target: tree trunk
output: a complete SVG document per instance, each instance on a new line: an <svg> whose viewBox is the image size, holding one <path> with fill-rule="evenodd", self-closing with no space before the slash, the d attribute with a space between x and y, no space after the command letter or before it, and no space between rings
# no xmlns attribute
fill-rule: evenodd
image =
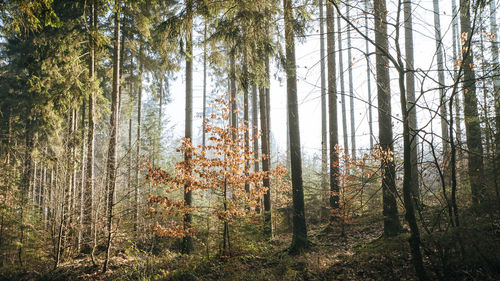
<svg viewBox="0 0 500 281"><path fill-rule="evenodd" d="M416 274L421 281L428 279L424 270L420 248L420 235L415 215L414 205L418 201L414 190L412 190L412 184L415 180L412 178L414 175L412 170L414 165L412 155L412 148L414 133L412 135L411 121L412 123L411 110L407 107L412 107L412 101L407 100L407 96L413 95L413 104L415 103L414 98L414 77L409 78L408 73L414 74L411 71L413 67L413 43L411 29L411 1L404 1L405 31L405 40L406 58L407 64L405 69L402 57L399 41L400 28L396 28L396 37L395 41L398 66L397 67L399 78L400 102L403 120L403 144L404 156L403 195L405 210L405 217L409 225L411 234L409 240L412 257L412 261L416 271ZM398 4L397 25L399 25L400 11L402 0ZM406 74L406 80L411 89L405 89L405 72Z"/></svg>
<svg viewBox="0 0 500 281"><path fill-rule="evenodd" d="M140 196L139 192L140 186L140 177L141 155L141 131L142 109L142 91L143 65L142 60L143 52L143 48L142 43L139 48L138 61L138 75L137 98L137 122L136 145L135 182L134 200L135 198L134 215L134 230L136 237L138 237L139 231L139 222Z"/></svg>
<svg viewBox="0 0 500 281"><path fill-rule="evenodd" d="M81 252L87 254L91 252L92 246L92 223L93 205L94 183L94 138L95 140L94 129L95 125L94 120L95 83L95 49L94 32L96 32L97 19L95 9L95 1L92 0L90 8L90 25L92 28L89 32L89 65L88 63L90 83L92 83L88 103L88 119L87 154L87 159L85 173L85 185L83 197L84 210L82 219L83 223L82 243Z"/></svg>
<svg viewBox="0 0 500 281"><path fill-rule="evenodd" d="M321 79L320 77L321 83L321 188L323 201L326 202L327 198L328 188L328 177L327 140L327 116L326 93L325 64L325 55L324 20L324 7L323 0L319 0L320 30L320 65L321 73L320 71Z"/></svg>
<svg viewBox="0 0 500 281"><path fill-rule="evenodd" d="M366 71L367 79L368 101L368 115L370 140L370 150L372 150L374 146L373 142L375 137L374 138L373 128L372 105L371 73L370 64L370 59L368 55L366 55ZM369 5L369 0L365 0L365 10L364 15L365 29L365 33L367 37L369 34L369 25L368 21ZM368 40L365 40L365 46L366 54L369 54L369 44Z"/></svg>
<svg viewBox="0 0 500 281"><path fill-rule="evenodd" d="M436 49L437 59L438 73L438 77L440 96L440 105L441 125L442 145L443 149L444 167L445 182L449 185L450 181L450 175L448 166L449 156L449 145L448 122L446 106L445 80L444 73L443 45L442 41L440 19L440 15L439 0L433 0L434 12L434 21L435 33Z"/></svg>
<svg viewBox="0 0 500 281"><path fill-rule="evenodd" d="M192 55L193 44L192 40L193 18L193 4L192 0L188 0L186 3L186 10L187 18L185 39L186 43L186 70L185 107L185 138L192 141L193 98L192 79L193 70L192 67ZM185 254L190 254L193 249L192 237L188 235L182 238L182 252ZM190 207L192 203L192 192L186 184L184 187L184 204L188 207ZM191 228L192 219L192 215L189 211L184 214L183 223L184 230ZM190 160L191 156L190 153L185 153L185 161L187 166L190 167Z"/></svg>
<svg viewBox="0 0 500 281"><path fill-rule="evenodd" d="M481 138L481 130L479 120L475 81L475 72L473 67L474 61L471 42L472 38L473 30L470 23L470 4L469 0L461 0L460 5L460 19L461 31L467 38L463 47L463 65L464 75L463 79L464 101L464 112L466 132L466 138L468 150L468 172L472 195L473 204L477 205L482 202L484 197L483 174L483 150Z"/></svg>
<svg viewBox="0 0 500 281"><path fill-rule="evenodd" d="M388 52L388 43L386 13L387 12L385 0L374 0L375 41L378 47L376 51L376 70L378 102L379 128L379 144L385 156L382 160L382 180L383 202L384 228L384 235L391 236L397 235L401 229L401 225L399 221L396 198L395 171L393 140L391 112L391 99L389 69L387 56L379 49L382 49Z"/></svg>
<svg viewBox="0 0 500 281"><path fill-rule="evenodd" d="M494 89L493 97L495 97L494 101L495 115L495 127L496 131L495 136L495 171L500 167L500 71L498 43L498 28L496 18L496 0L491 0L490 5L490 32L492 35L491 50L493 61L491 68L495 70L494 75L493 81ZM500 173L496 173L495 184L495 189L497 200L500 200L499 188L500 180Z"/></svg>
<svg viewBox="0 0 500 281"><path fill-rule="evenodd" d="M248 55L245 47L244 53L243 70L243 77L242 86L244 97L243 99L244 107L243 121L244 127L245 148L244 151L247 155L250 151L250 138L249 131L250 133L249 122L249 94L248 96L249 88L249 84L248 61ZM250 169L250 163L248 158L245 162L244 172L247 176ZM247 193L250 192L250 187L248 182L245 182L245 190Z"/></svg>
<svg viewBox="0 0 500 281"><path fill-rule="evenodd" d="M262 170L266 172L270 171L271 165L270 157L269 134L270 132L268 126L268 112L267 108L269 105L267 102L267 97L268 93L267 89L264 87L260 89L260 106L261 128L262 132L261 139L261 147L263 159L262 162ZM271 205L270 179L264 176L263 181L263 185L267 190L264 196L264 233L266 237L271 238L272 236Z"/></svg>
<svg viewBox="0 0 500 281"><path fill-rule="evenodd" d="M350 108L350 112L351 146L351 155L354 160L356 159L356 155L355 124L354 104L353 75L352 67L353 63L352 56L351 33L351 27L348 23L347 28L347 40L348 50L347 48L348 56L348 66L349 88ZM349 21L350 19L350 11L349 0L347 0L346 5L346 16Z"/></svg>
<svg viewBox="0 0 500 281"><path fill-rule="evenodd" d="M230 55L230 93L231 101L230 99L231 119L231 126L235 129L237 128L238 124L238 116L237 112L238 108L237 106L236 87L236 70L235 53L234 44L231 44ZM236 137L234 130L232 135L234 140Z"/></svg>
<svg viewBox="0 0 500 281"><path fill-rule="evenodd" d="M206 112L207 92L206 94L207 86L207 50L206 46L207 34L207 22L205 18L203 39L203 94L202 123L202 145L203 149L205 149L206 141L206 123L205 125L206 117Z"/></svg>
<svg viewBox="0 0 500 281"><path fill-rule="evenodd" d="M21 180L21 191L20 193L21 201L19 213L20 218L19 223L19 236L18 256L19 262L22 267L23 261L22 257L25 232L25 216L26 208L28 204L28 195L31 184L32 172L33 174L32 165L32 153L34 145L34 134L31 127L33 126L31 119L28 117L26 121L25 140L25 148L24 157L23 172Z"/></svg>
<svg viewBox="0 0 500 281"><path fill-rule="evenodd" d="M304 195L303 191L301 153L300 139L299 118L297 92L296 69L294 36L293 23L293 15L292 0L283 0L285 31L285 38L286 60L285 69L287 76L287 94L288 116L290 127L290 134L289 132L291 151L291 165L292 183L293 205L293 230L292 243L290 249L290 253L296 253L301 251L308 246L306 221L305 218Z"/></svg>
<svg viewBox="0 0 500 281"><path fill-rule="evenodd" d="M347 123L346 102L345 95L344 70L343 63L342 34L340 17L337 17L338 42L339 63L339 67L340 87L341 101L342 121L344 153L348 154L349 148L348 140Z"/></svg>
<svg viewBox="0 0 500 281"><path fill-rule="evenodd" d="M329 205L331 214L330 218L330 222L333 223L336 217L332 212L338 212L339 208L339 169L338 138L337 104L336 68L335 54L334 21L334 15L333 8L329 3L327 6L327 15L326 19L327 29L327 45L328 89L328 105L329 109L328 113L329 121L329 147L330 169L330 188Z"/></svg>
<svg viewBox="0 0 500 281"><path fill-rule="evenodd" d="M252 85L252 124L253 130L252 128L253 149L254 157L255 159L259 159L259 142L258 135L259 131L258 120L258 105L257 89L256 85ZM258 172L260 170L259 167L259 161L254 161L254 172ZM259 212L258 208L255 212Z"/></svg>
<svg viewBox="0 0 500 281"><path fill-rule="evenodd" d="M452 32L453 56L454 82L457 77L457 63L460 56L461 58L459 47L457 43L459 39L459 35L458 22L459 15L457 9L456 0L452 0ZM461 146L462 134L461 124L460 119L460 113L462 112L460 104L460 99L458 95L454 98L455 102L455 110L456 118L455 116L456 123L455 121L456 127L456 141L458 146ZM461 153L461 150L458 152ZM452 112L449 113L452 114Z"/></svg>
<svg viewBox="0 0 500 281"><path fill-rule="evenodd" d="M411 151L410 155L411 171L410 191L412 196L415 200L417 206L420 206L419 195L419 182L417 158L418 146L417 121L415 98L415 88L414 65L413 35L412 14L412 5L410 0L406 0L404 3L404 19L405 37L406 73L406 96L408 104L404 106L408 108L409 121L410 147Z"/></svg>
<svg viewBox="0 0 500 281"><path fill-rule="evenodd" d="M108 152L106 177L107 207L107 231L106 254L102 272L106 272L108 266L111 248L112 237L113 217L114 197L116 182L117 147L117 139L119 119L119 95L120 79L119 75L120 71L120 43L120 0L115 0L115 8L114 31L115 35L114 44L113 69L112 101L111 106L110 129Z"/></svg>

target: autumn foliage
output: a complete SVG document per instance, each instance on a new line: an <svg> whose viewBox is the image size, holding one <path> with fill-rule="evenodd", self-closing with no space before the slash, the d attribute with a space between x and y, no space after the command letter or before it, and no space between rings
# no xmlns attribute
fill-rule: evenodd
<svg viewBox="0 0 500 281"><path fill-rule="evenodd" d="M230 253L229 224L239 217L244 217L250 213L255 213L255 209L260 206L259 200L268 189L262 186L263 178L281 178L287 171L280 166L268 172L261 171L255 172L250 170L254 162L262 159L268 155L259 156L252 148L253 137L248 135L250 131L247 122L240 122L237 128L230 126L230 104L227 98L219 98L214 101L213 106L214 112L206 122L207 145L194 146L190 139L182 139L182 145L177 151L189 156L189 162L183 161L177 162L174 171L168 172L160 168L150 167L147 178L154 185L166 185L165 194L156 196L149 195L149 203L151 204L150 213L155 215L162 220L154 224L153 228L160 236L179 237L190 235L196 235L196 228L183 226L181 218L184 214L196 212L197 206L187 206L182 199L174 199L173 191L182 189L187 185L187 190L198 196L193 201L206 197L214 197L218 199L208 207L224 226L223 235L223 248L224 254ZM251 138L246 142L245 136ZM246 190L244 186L251 187ZM249 148L244 144L249 143Z"/></svg>

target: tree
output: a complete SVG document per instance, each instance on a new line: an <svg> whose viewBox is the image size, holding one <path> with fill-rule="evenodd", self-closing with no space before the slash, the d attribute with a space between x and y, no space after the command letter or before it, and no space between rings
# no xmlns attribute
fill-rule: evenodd
<svg viewBox="0 0 500 281"><path fill-rule="evenodd" d="M481 137L481 130L479 120L475 81L474 60L472 49L472 38L475 28L471 28L470 17L470 0L460 0L460 22L462 43L463 65L463 79L464 111L466 134L466 138L468 150L468 173L472 194L472 200L475 206L485 199L483 177L483 151Z"/></svg>
<svg viewBox="0 0 500 281"><path fill-rule="evenodd" d="M460 54L460 48L458 45L459 36L458 21L459 15L457 9L456 0L452 0L452 17L453 15L452 24L452 39L453 55L452 57L454 62L458 62ZM456 95L455 99L455 107L456 119L457 145L461 145L462 136L462 132L460 118L461 107L460 104L460 97ZM458 63L453 63L454 80L456 80L457 74L457 69ZM452 113L450 110L450 116Z"/></svg>
<svg viewBox="0 0 500 281"><path fill-rule="evenodd" d="M114 43L113 66L113 76L111 109L110 124L110 128L106 174L106 185L107 207L107 225L106 254L103 266L103 272L107 271L111 249L113 221L114 216L113 212L116 182L117 147L119 118L119 99L120 77L119 78L120 68L120 27L121 7L120 0L115 0L114 7Z"/></svg>
<svg viewBox="0 0 500 281"><path fill-rule="evenodd" d="M373 129L372 106L371 85L371 77L370 60L368 55L369 53L369 42L370 41L366 40L365 41L366 62L367 85L368 99L368 120L369 124L370 142L370 149L373 149L374 145L373 142L374 138ZM364 4L365 10L364 14L365 32L366 36L369 36L368 30L369 30L368 16L368 12L369 0L365 0L365 6Z"/></svg>
<svg viewBox="0 0 500 281"><path fill-rule="evenodd" d="M326 20L327 28L327 51L328 83L329 133L329 148L330 170L330 191L329 206L332 213L337 212L339 208L339 172L340 170L338 136L337 107L337 96L336 73L335 48L335 43L334 32L335 28L334 23L334 14L332 5L328 4L327 7L327 16ZM330 225L334 222L335 216L330 216Z"/></svg>
<svg viewBox="0 0 500 281"><path fill-rule="evenodd" d="M140 43L138 57L138 75L136 84L137 98L137 122L136 145L136 151L135 174L135 185L134 200L135 198L134 207L134 231L137 235L139 228L139 221L140 199L139 189L140 187L140 178L141 156L141 131L142 109L142 94L143 88L142 84L144 68L143 63L144 56L143 53L143 45L144 44Z"/></svg>
<svg viewBox="0 0 500 281"><path fill-rule="evenodd" d="M446 162L449 155L449 139L447 117L445 87L444 69L443 64L444 64L441 31L439 4L437 0L433 0L434 14L434 22L435 32L436 50L438 71L438 75L440 98L440 104L441 126L442 143L443 151L443 155ZM446 169L445 172L447 182L449 182L449 169Z"/></svg>
<svg viewBox="0 0 500 281"><path fill-rule="evenodd" d="M391 110L391 100L390 83L388 59L386 55L388 52L388 43L386 13L387 10L385 0L374 0L375 41L377 46L376 55L376 70L379 123L379 143L381 148L386 154L382 161L382 180L383 202L384 228L384 234L388 236L395 236L401 231L401 225L399 221L396 198L395 171Z"/></svg>
<svg viewBox="0 0 500 281"><path fill-rule="evenodd" d="M405 47L405 61L407 69L406 76L406 93L408 105L407 106L409 110L409 127L411 152L410 156L411 168L411 185L410 189L414 198L418 201L419 195L419 189L417 156L418 144L417 119L415 97L415 85L414 62L413 40L412 7L411 0L408 0L403 2L404 8Z"/></svg>
<svg viewBox="0 0 500 281"><path fill-rule="evenodd" d="M345 93L344 84L345 86L344 79L343 54L342 39L342 34L340 17L337 17L338 42L339 64L340 88L341 100L342 122L343 134L343 138L344 150L347 151L349 150L348 134L347 129L347 121L346 104Z"/></svg>
<svg viewBox="0 0 500 281"><path fill-rule="evenodd" d="M261 137L261 147L263 160L262 161L262 170L265 172L270 171L271 167L270 154L270 143L269 136L270 138L269 119L269 110L270 104L268 103L268 99L269 91L267 87L262 87L259 91L260 95L259 96L260 107L261 129L262 132ZM272 237L271 205L271 201L270 180L267 178L263 178L263 187L266 188L266 192L263 197L264 209L264 232L267 237ZM266 60L265 64L267 70L268 61Z"/></svg>
<svg viewBox="0 0 500 281"><path fill-rule="evenodd" d="M350 119L351 141L351 152L353 159L356 159L356 143L355 134L356 128L355 130L354 103L354 98L353 73L352 69L353 61L352 55L351 32L351 27L348 23L347 28L347 39L348 65L349 87L350 113ZM346 15L347 19L351 20L350 17L350 7L349 0L346 0Z"/></svg>
<svg viewBox="0 0 500 281"><path fill-rule="evenodd" d="M293 203L293 230L292 243L290 249L290 253L296 253L301 251L308 246L306 221L305 220L304 198L302 176L302 166L300 140L299 119L298 111L297 90L295 52L292 0L283 0L284 17L285 27L285 39L286 53L285 70L287 78L287 93L288 121L290 125L289 135L291 151L291 167L292 181Z"/></svg>
<svg viewBox="0 0 500 281"><path fill-rule="evenodd" d="M321 187L326 199L326 196L328 188L328 183L327 179L328 175L327 168L328 170L327 147L327 115L326 92L325 67L324 27L324 23L325 19L323 14L324 8L323 0L319 0L319 13L320 21L319 19L320 29L320 65L321 73L320 71L321 91L321 123L322 121L321 134L322 137L321 142Z"/></svg>
<svg viewBox="0 0 500 281"><path fill-rule="evenodd" d="M176 163L175 173L170 174L159 168L150 168L148 177L154 185L161 183L167 185L167 196L151 196L149 200L152 203L159 203L161 210L158 214L169 215L164 217L167 222L163 224L157 224L153 227L160 236L181 237L196 235L195 226L187 229L171 218L177 214L193 213L195 207L188 207L181 201L173 199L168 193L186 186L192 191L208 191L220 199L216 206L208 206L211 212L215 213L223 225L221 256L226 257L231 256L231 247L230 224L237 218L252 214L251 207L257 207L259 198L269 189L257 184L264 179L281 178L286 171L280 166L270 171L250 171L251 164L261 160L265 155L258 157L258 152L251 149L247 141L250 128L242 122L239 127L233 127L230 123L231 102L223 98L219 98L214 101L214 112L206 122L206 133L208 138L207 145L193 146L189 139L184 138L182 147L179 151L190 155L189 164L185 161ZM256 187L248 191L242 183L247 183Z"/></svg>
<svg viewBox="0 0 500 281"><path fill-rule="evenodd" d="M500 66L498 56L499 56L498 43L498 28L496 20L496 0L490 0L490 32L492 35L491 50L493 61L492 67L494 70L495 77L493 79L494 91L493 95L495 98L494 104L495 106L495 126L496 131L495 138L495 167L497 170L500 165L500 97ZM500 184L500 175L496 172L495 184L495 188L497 199L500 199L499 189L498 185Z"/></svg>
<svg viewBox="0 0 500 281"><path fill-rule="evenodd" d="M192 62L192 55L193 44L192 40L193 18L193 0L188 0L186 3L186 28L185 32L186 56L185 74L186 78L185 97L185 138L191 141L192 137L192 122L193 116L192 109L193 98L192 81L193 77ZM182 242L182 252L189 255L193 248L192 236L184 236ZM185 185L184 192L184 204L188 207L190 207L192 203L192 191L190 190L188 185ZM184 229L191 229L192 217L191 213L187 212L184 216ZM189 167L190 154L185 153L184 157L187 165Z"/></svg>

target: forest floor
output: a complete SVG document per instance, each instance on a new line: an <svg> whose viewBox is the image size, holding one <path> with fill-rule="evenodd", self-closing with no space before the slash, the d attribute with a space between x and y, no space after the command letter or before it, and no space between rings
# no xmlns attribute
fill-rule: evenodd
<svg viewBox="0 0 500 281"><path fill-rule="evenodd" d="M0 279L11 280L176 280L416 280L409 253L408 240L409 234L406 229L398 237L388 238L381 236L383 225L381 218L367 217L359 220L346 228L346 236L325 230L325 225L318 224L311 227L309 231L310 247L301 254L292 256L288 254L286 250L291 241L290 233L277 234L271 241L254 242L244 247L233 246L233 255L227 259L214 256L208 258L202 253L188 256L164 250L161 255L153 255L139 251L132 255L122 251L113 257L110 263L110 268L104 275L100 271L101 267L93 266L87 258L76 258L62 264L55 270L47 270L51 267L43 264L20 273L0 271ZM500 280L500 215L497 213L479 216L471 214L462 224L467 226L439 232L435 230L430 234L422 230L424 263L429 277L434 280Z"/></svg>

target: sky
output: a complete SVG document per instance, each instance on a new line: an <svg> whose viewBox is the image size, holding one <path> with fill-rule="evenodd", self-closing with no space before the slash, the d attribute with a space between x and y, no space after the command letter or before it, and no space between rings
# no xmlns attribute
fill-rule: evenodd
<svg viewBox="0 0 500 281"><path fill-rule="evenodd" d="M296 41L297 80L302 153L313 157L321 154L321 127L320 41L318 8L311 18L313 28L307 32L304 42ZM422 89L424 93L418 100L418 106L438 109L439 95L435 89L437 78L434 34L433 1L413 1L413 13L415 69L427 70L428 77L423 79L421 74L417 74L416 83L417 97ZM352 52L353 82L355 121L355 131L358 153L363 153L369 148L368 99L365 55L361 51L365 52L365 41L352 29L352 44L354 48ZM273 60L271 60L271 126L272 136L278 148L278 153L285 153L287 136L286 123L286 77L282 69L278 69ZM185 84L183 68L176 75L177 79L170 82L171 103L165 106L165 111L171 124L175 124L173 131L174 138L181 138L184 133ZM203 79L202 48L195 48L194 53L195 58L193 86L194 92L194 123L195 143L201 143L201 123ZM440 1L440 16L445 58L446 83L450 85L453 67L452 54L451 0ZM430 111L417 108L418 126L427 131L437 132L438 138L440 129L439 117L429 123L433 116ZM396 72L391 68L392 110L393 117L401 118L401 111ZM375 56L370 55L371 70L371 82L373 103L376 107ZM401 140L402 127L399 121L393 120L393 129L397 147ZM397 8L394 0L388 0L389 22L395 22ZM345 93L349 94L347 68L347 49L343 55L345 78ZM355 17L364 6L363 0L352 4L351 16ZM340 97L338 107L339 143L343 140ZM377 112L373 106L373 129L376 137L378 133ZM394 54L394 27L389 26L390 44ZM360 18L353 23L364 31L364 19ZM401 32L401 48L404 53L404 28ZM346 108L349 121L349 97L346 95ZM346 33L343 33L343 48L347 47ZM208 94L215 89L212 82L207 89ZM342 29L346 29L346 23L341 21ZM370 45L370 53L375 48ZM339 83L339 73L337 73L337 83ZM347 134L350 136L349 123ZM370 38L375 36L370 32ZM201 34L193 35L199 38ZM275 74L280 78L276 79Z"/></svg>

